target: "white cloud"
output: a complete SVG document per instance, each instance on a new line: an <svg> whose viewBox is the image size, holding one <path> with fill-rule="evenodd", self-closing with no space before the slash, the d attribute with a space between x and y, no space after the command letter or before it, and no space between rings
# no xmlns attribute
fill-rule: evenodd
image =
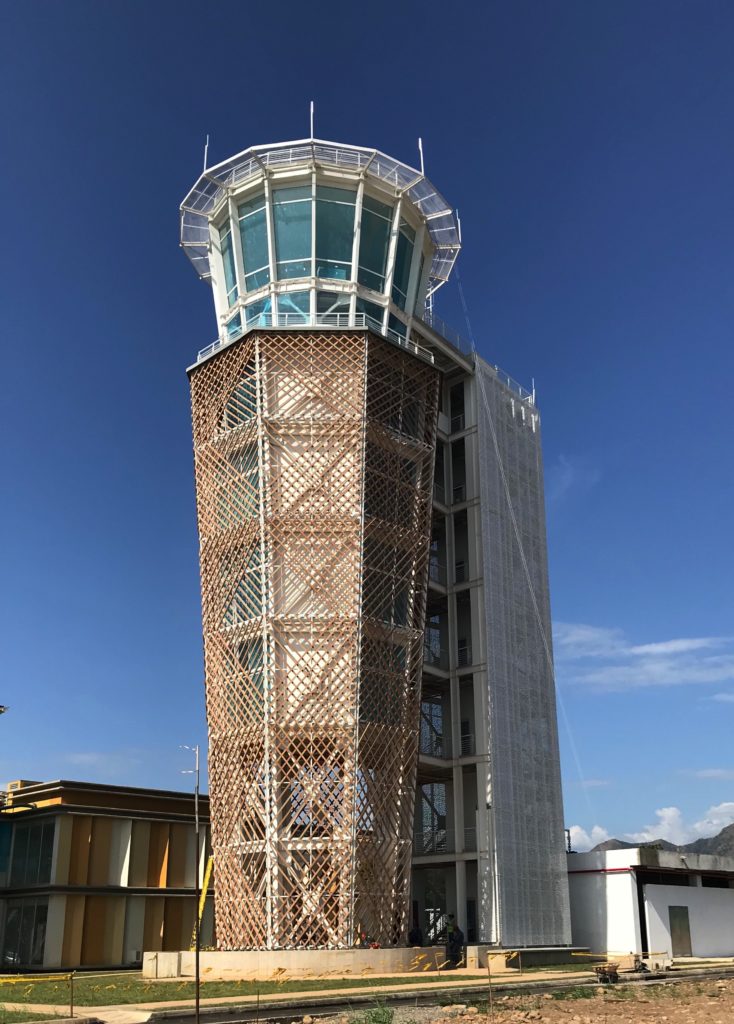
<svg viewBox="0 0 734 1024"><path fill-rule="evenodd" d="M563 682L586 686L595 690L617 691L640 688L697 684L713 684L734 681L734 639L726 637L698 637L678 638L641 644L630 644L620 630L575 623L558 622L554 626L554 640L559 679Z"/></svg>
<svg viewBox="0 0 734 1024"><path fill-rule="evenodd" d="M607 787L610 785L610 781L603 779L583 779L580 784L584 789L591 789Z"/></svg>
<svg viewBox="0 0 734 1024"><path fill-rule="evenodd" d="M144 762L139 751L131 750L129 751L115 751L103 752L87 751L71 752L65 755L63 760L75 768L92 771L96 780L115 781Z"/></svg>
<svg viewBox="0 0 734 1024"><path fill-rule="evenodd" d="M725 703L734 703L734 693L726 692L721 692L712 695L709 699L713 701Z"/></svg>
<svg viewBox="0 0 734 1024"><path fill-rule="evenodd" d="M570 827L571 847L575 852L585 852L589 850L594 846L610 838L609 834L606 829L597 825L593 826L590 833L578 825L574 825Z"/></svg>
<svg viewBox="0 0 734 1024"><path fill-rule="evenodd" d="M545 479L545 487L546 497L549 505L555 505L568 496L571 491L585 492L591 489L601 478L600 469L591 464L586 458L579 456L568 456L561 453L555 463L546 470Z"/></svg>
<svg viewBox="0 0 734 1024"><path fill-rule="evenodd" d="M643 843L666 840L676 845L684 845L700 838L706 838L716 835L725 827L734 823L734 802L729 801L710 807L699 821L687 825L679 808L673 806L661 808L655 811L656 821L635 832L623 833L619 838L628 842ZM595 824L590 833L577 824L570 827L572 848L579 852L584 852L611 837L607 829Z"/></svg>
<svg viewBox="0 0 734 1024"><path fill-rule="evenodd" d="M704 779L734 780L734 769L714 768L709 768L691 772L694 778Z"/></svg>

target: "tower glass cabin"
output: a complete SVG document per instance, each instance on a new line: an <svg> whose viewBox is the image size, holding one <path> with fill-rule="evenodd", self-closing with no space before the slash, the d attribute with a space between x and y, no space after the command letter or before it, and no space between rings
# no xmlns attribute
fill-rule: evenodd
<svg viewBox="0 0 734 1024"><path fill-rule="evenodd" d="M435 939L452 911L478 940L515 946L570 942L552 669L531 626L531 598L520 580L499 486L504 478L524 504L513 513L533 545L533 586L547 636L550 632L538 416L533 397L474 354L426 311L426 299L447 280L459 250L458 219L424 174L375 150L315 140L252 148L204 172L181 206L181 243L201 277L212 284L219 334L190 367L202 594L217 943L221 949L349 948L364 934L382 945L402 943L414 922Z"/></svg>

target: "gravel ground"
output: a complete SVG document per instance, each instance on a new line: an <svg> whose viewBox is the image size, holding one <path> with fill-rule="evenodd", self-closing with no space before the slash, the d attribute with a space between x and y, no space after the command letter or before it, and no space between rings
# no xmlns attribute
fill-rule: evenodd
<svg viewBox="0 0 734 1024"><path fill-rule="evenodd" d="M319 1024L523 1024L537 1021L541 1024L670 1024L734 1024L734 980L713 980L709 981L582 987L555 994L502 996L494 999L492 1013L485 1002L435 1007L398 1008L394 1011L385 1006L378 1006L361 1014L320 1019ZM309 1017L293 1024L312 1024Z"/></svg>

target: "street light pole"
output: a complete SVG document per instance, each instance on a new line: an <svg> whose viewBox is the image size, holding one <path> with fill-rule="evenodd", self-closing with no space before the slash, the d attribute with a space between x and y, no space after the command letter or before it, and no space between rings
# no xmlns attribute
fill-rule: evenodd
<svg viewBox="0 0 734 1024"><path fill-rule="evenodd" d="M195 838L195 906L194 942L195 946L195 1024L200 1024L200 916L199 912L200 898L200 832L199 809L200 764L199 753L199 744L193 747L183 746L182 749L193 750L195 757L195 766L193 771L183 772L187 774L194 774L195 779L194 794Z"/></svg>

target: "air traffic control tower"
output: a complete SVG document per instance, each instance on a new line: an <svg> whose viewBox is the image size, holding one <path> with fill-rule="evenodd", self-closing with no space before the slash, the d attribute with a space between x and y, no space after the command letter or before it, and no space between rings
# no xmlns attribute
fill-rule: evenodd
<svg viewBox="0 0 734 1024"><path fill-rule="evenodd" d="M449 913L455 913L469 940L512 946L569 944L570 932L550 630L539 419L533 396L485 362L427 312L427 299L448 279L461 245L455 213L423 173L375 150L312 139L251 148L203 173L181 206L181 242L200 277L212 283L218 335L190 367L202 594L217 944L222 949L350 948L366 937L383 945L404 944L408 929L418 923L427 942L440 940Z"/></svg>

